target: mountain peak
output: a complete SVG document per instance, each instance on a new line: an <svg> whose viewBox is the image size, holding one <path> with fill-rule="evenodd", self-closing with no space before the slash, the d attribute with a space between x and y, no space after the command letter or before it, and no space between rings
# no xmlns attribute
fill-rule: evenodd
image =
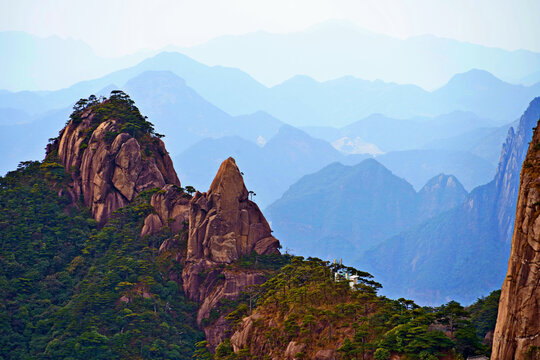
<svg viewBox="0 0 540 360"><path fill-rule="evenodd" d="M180 185L179 181L163 142L154 134L153 125L142 116L128 95L120 91L113 91L108 99L97 99L94 95L87 99L81 99L75 106L69 122L56 138L47 147L46 162L59 163L72 175L68 193L75 204L81 197L85 205L91 209L93 217L102 225L116 209L128 205L139 192L156 187L162 187L166 184Z"/></svg>
<svg viewBox="0 0 540 360"><path fill-rule="evenodd" d="M456 177L452 175L447 175L443 173L437 175L429 180L428 181L421 191L429 191L435 188L457 188L465 190L462 185Z"/></svg>
<svg viewBox="0 0 540 360"><path fill-rule="evenodd" d="M477 88L481 86L491 86L496 85L501 86L499 85L507 84L489 72L481 69L472 69L468 71L463 73L459 73L453 76L447 84L443 88L447 86L465 86L470 87Z"/></svg>
<svg viewBox="0 0 540 360"><path fill-rule="evenodd" d="M239 201L245 201L248 197L248 192L243 180L243 177L233 157L230 157L224 161L223 161L212 183L208 192L210 194L219 194L228 198L235 199Z"/></svg>

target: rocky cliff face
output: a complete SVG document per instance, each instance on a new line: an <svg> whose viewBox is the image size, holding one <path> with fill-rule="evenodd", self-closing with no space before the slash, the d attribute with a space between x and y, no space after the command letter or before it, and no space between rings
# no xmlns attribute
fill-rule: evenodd
<svg viewBox="0 0 540 360"><path fill-rule="evenodd" d="M493 354L492 359L514 359L537 358L540 354L540 280L540 131L536 130L528 149L521 173L521 180L519 188L513 237L507 275L504 281L501 294L497 323L494 335Z"/></svg>
<svg viewBox="0 0 540 360"><path fill-rule="evenodd" d="M83 112L76 121L72 119L60 133L59 138L47 149L48 156L55 151L59 160L67 171L71 173L70 193L74 200L83 199L85 206L89 207L95 219L100 223L104 223L116 209L125 206L140 192L151 188L162 187L166 184L180 185L179 181L163 142L159 138L146 134L138 139L126 132L121 131L125 119L112 117L103 122L94 109L90 108Z"/></svg>
<svg viewBox="0 0 540 360"><path fill-rule="evenodd" d="M270 227L256 204L248 199L249 194L244 184L242 176L234 160L230 158L223 162L207 193L196 193L190 203L189 218L189 232L187 256L182 276L184 289L189 298L200 303L197 319L199 325L223 299L236 299L246 286L263 283L266 275L260 271L244 269L240 272L232 264L243 256L254 252L261 255L278 253L279 241L272 236ZM228 326L223 316L204 328L209 344L215 346L224 339Z"/></svg>
<svg viewBox="0 0 540 360"><path fill-rule="evenodd" d="M527 153L528 144L531 140L533 134L532 129L536 124L540 115L540 97L534 99L521 117L517 129L510 128L506 141L502 149L497 172L493 182L497 193L496 200L495 216L498 228L499 239L509 244L512 238L515 215L515 211L518 194L520 173L523 162Z"/></svg>

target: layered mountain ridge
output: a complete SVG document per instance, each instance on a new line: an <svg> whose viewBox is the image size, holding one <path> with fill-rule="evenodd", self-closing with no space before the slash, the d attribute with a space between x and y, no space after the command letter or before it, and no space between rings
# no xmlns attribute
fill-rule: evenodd
<svg viewBox="0 0 540 360"><path fill-rule="evenodd" d="M540 97L532 101L521 117L516 129L510 128L506 141L503 145L497 173L492 181L485 185L475 188L462 205L441 214L411 230L400 234L386 241L368 252L359 262L391 288L390 296L408 296L427 303L435 303L447 300L459 292L469 296L457 300L471 302L479 296L499 287L504 277L505 269L501 264L505 264L510 252L510 243L514 222L520 171L534 127L540 117ZM463 282L463 268L470 274L474 273L474 279ZM447 264L443 269L439 264ZM395 249L407 249L399 252Z"/></svg>
<svg viewBox="0 0 540 360"><path fill-rule="evenodd" d="M441 174L433 178L417 193L409 183L395 175L374 159L367 159L354 166L346 166L339 163L334 163L313 174L307 175L290 187L283 197L268 207L267 211L274 227L285 246L300 254L310 254L326 259L341 258L345 253L350 258L356 259L365 251L391 236L419 224L430 217L461 204L466 198L467 192L454 176Z"/></svg>

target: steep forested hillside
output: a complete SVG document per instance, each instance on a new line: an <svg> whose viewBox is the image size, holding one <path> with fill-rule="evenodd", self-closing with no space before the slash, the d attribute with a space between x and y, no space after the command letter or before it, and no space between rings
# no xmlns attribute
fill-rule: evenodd
<svg viewBox="0 0 540 360"><path fill-rule="evenodd" d="M227 160L207 193L195 193L191 187L181 188L173 170L165 166L170 159L152 127L125 93L114 92L109 99L88 98L78 102L72 116L58 138L52 139L45 160L41 162L25 162L0 180L0 358L7 359L249 359L285 358L388 359L392 353L423 359L464 356L488 352L481 340L493 327L492 301L482 299L469 311L454 301L436 308L421 308L407 299L392 300L377 295L380 285L366 272L312 258L305 259L278 252L279 242L270 235L271 231L257 205L250 200L239 170L232 159ZM216 339L225 339L217 347L207 346ZM141 171L140 165L155 169L150 172Z"/></svg>
<svg viewBox="0 0 540 360"><path fill-rule="evenodd" d="M158 189L144 191L130 204L114 213L109 221L100 228L81 201L75 201L68 193L68 183L71 177L52 152L43 162L26 162L0 180L0 242L0 275L2 302L0 353L6 359L53 358L91 359L148 358L189 359L195 342L202 339L202 333L194 328L193 314L197 305L186 300L181 289L181 283L171 280L170 275L181 271L181 264L173 261L175 255L168 251L157 253L161 242L174 235L165 227L161 233L151 236L140 237L144 218L153 210L149 203L150 196ZM126 121L125 130L136 134L144 129L121 114L123 102L119 101L114 109L110 109L114 102L95 104L96 110L109 111ZM179 243L186 240L179 232Z"/></svg>

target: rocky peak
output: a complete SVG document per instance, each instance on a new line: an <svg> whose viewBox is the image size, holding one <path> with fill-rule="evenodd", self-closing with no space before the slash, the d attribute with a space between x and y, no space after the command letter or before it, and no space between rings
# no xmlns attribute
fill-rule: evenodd
<svg viewBox="0 0 540 360"><path fill-rule="evenodd" d="M182 275L185 293L190 299L201 303L197 316L198 323L209 317L211 310L215 308L222 299L236 300L246 286L263 283L266 278L263 271L244 269L238 272L234 268L234 263L243 256L253 253L260 255L279 254L279 241L272 236L270 227L257 205L248 199L249 193L245 185L241 174L233 158L229 158L222 163L214 180L206 193L197 192L190 202L189 219L189 230L187 256ZM214 347L224 338L228 325L226 319L222 316L211 324L203 327L209 344Z"/></svg>
<svg viewBox="0 0 540 360"><path fill-rule="evenodd" d="M279 242L272 236L270 227L256 204L248 199L249 192L245 186L242 176L233 158L228 158L221 165L216 176L207 193L201 193L197 192L191 202L189 233L187 260L198 259L206 259L216 263L231 263L243 256L255 251L259 254L276 253Z"/></svg>
<svg viewBox="0 0 540 360"><path fill-rule="evenodd" d="M501 242L509 243L512 237L514 220L520 177L520 171L527 152L527 144L531 141L532 135L532 129L537 123L540 112L540 97L536 97L530 104L520 119L517 129L510 128L501 152L498 168L494 180L494 185L496 193L496 207L495 214Z"/></svg>
<svg viewBox="0 0 540 360"><path fill-rule="evenodd" d="M455 207L465 202L467 198L468 194L457 178L452 175L439 174L428 181L424 187L419 191L420 209L420 213L427 218Z"/></svg>
<svg viewBox="0 0 540 360"><path fill-rule="evenodd" d="M540 281L540 131L535 129L521 172L510 258L508 264L508 271L502 287L498 316L494 337L492 359L514 359L537 358L540 354L540 289L538 285Z"/></svg>
<svg viewBox="0 0 540 360"><path fill-rule="evenodd" d="M110 99L82 99L77 104L69 122L52 144L47 147L47 157L57 159L71 175L69 191L74 202L80 199L90 208L93 216L100 223L104 223L115 210L128 204L138 193L151 188L162 187L166 184L180 185L179 181L163 142L154 134L152 125L141 115L131 99L124 92L112 91Z"/></svg>

